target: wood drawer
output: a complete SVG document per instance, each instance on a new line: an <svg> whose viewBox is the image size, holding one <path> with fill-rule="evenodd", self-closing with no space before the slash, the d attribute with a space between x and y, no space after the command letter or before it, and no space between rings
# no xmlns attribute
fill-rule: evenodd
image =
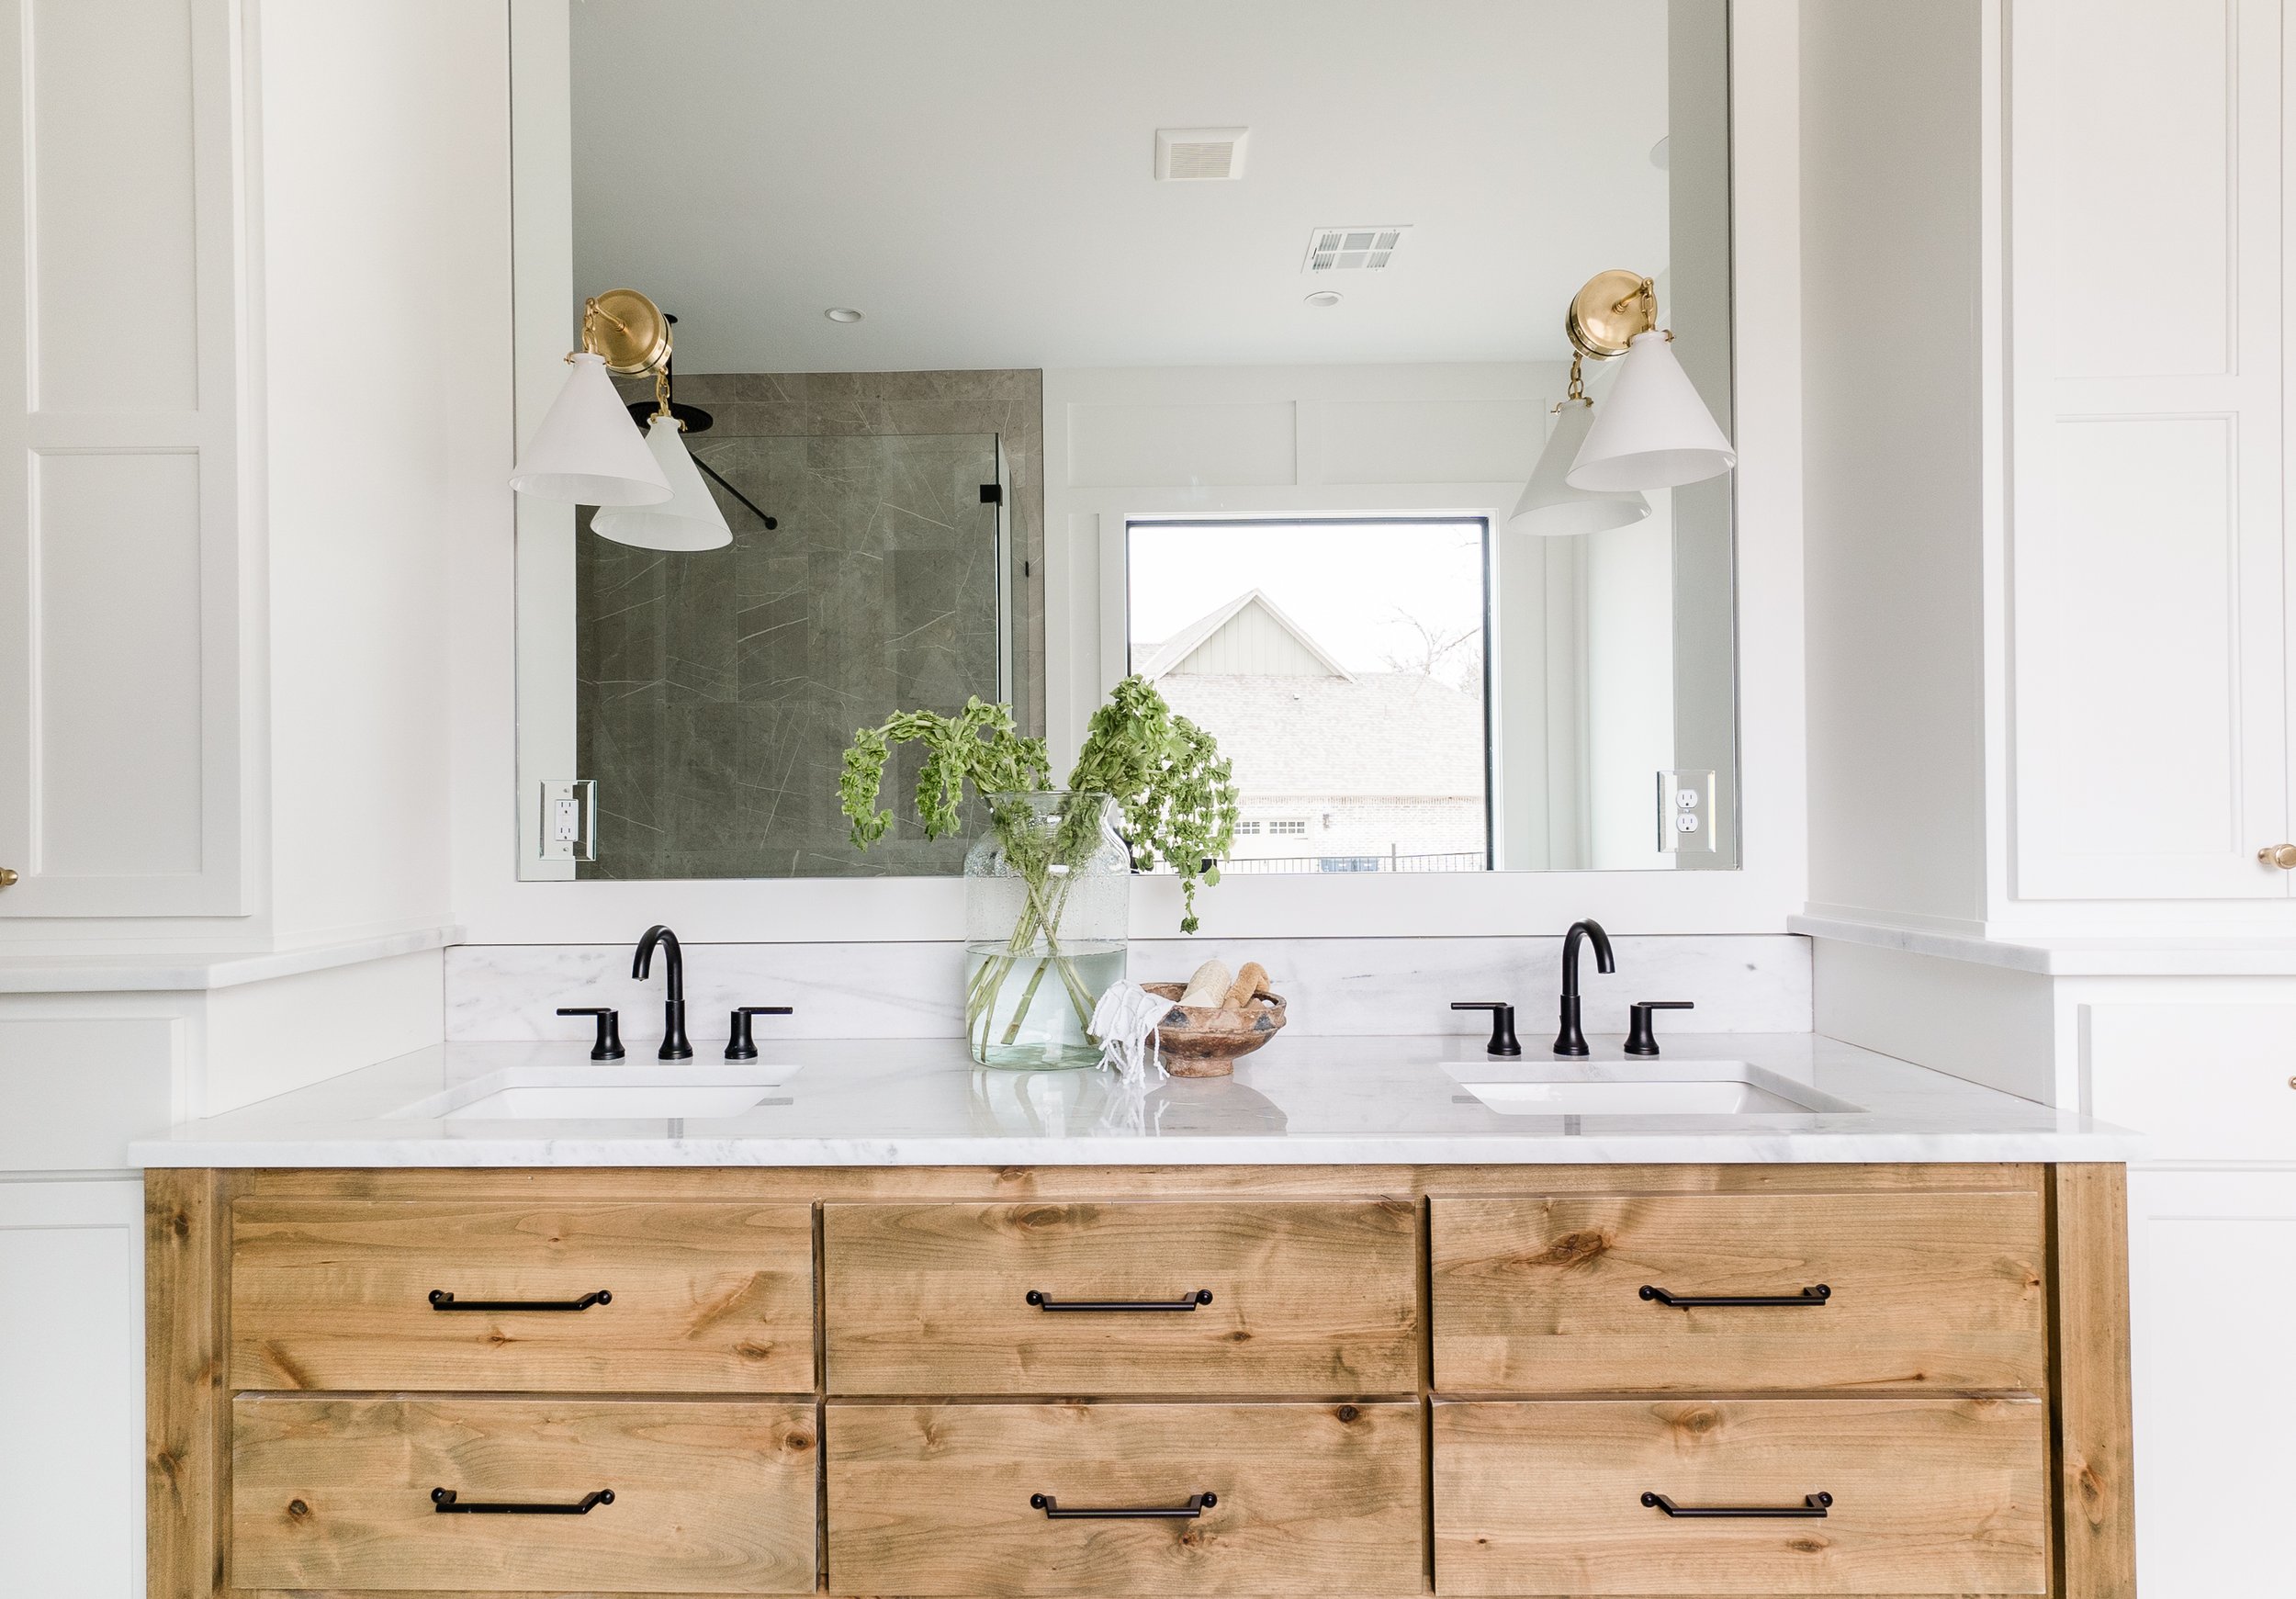
<svg viewBox="0 0 2296 1599"><path fill-rule="evenodd" d="M231 1582L236 1588L508 1592L523 1590L693 1593L809 1593L816 1588L816 1421L811 1403L750 1401L657 1402L602 1400L344 1399L252 1396L232 1402ZM452 1489L460 1503L574 1503L602 1489L614 1496L584 1514L446 1514L433 1502L434 1488Z"/></svg>
<svg viewBox="0 0 2296 1599"><path fill-rule="evenodd" d="M1540 1393L1794 1390L2039 1391L2044 1384L2046 1303L2042 1199L2036 1191L1984 1193L1603 1195L1432 1200L1432 1304L1435 1385L1445 1391ZM1795 1297L1822 1284L1829 1291L1821 1305L1679 1307L1641 1294L1646 1286L1678 1296Z"/></svg>
<svg viewBox="0 0 2296 1599"><path fill-rule="evenodd" d="M1862 1397L1812 1400L1640 1400L1438 1403L1433 1419L1435 1572L1438 1593L1490 1595L2043 1593L2047 1581L2044 1409L2039 1400ZM1684 1507L1795 1506L1816 1492L1832 1495L1824 1519L1676 1518L1641 1501L1650 1492Z"/></svg>
<svg viewBox="0 0 2296 1599"><path fill-rule="evenodd" d="M827 1532L829 1592L845 1595L1412 1594L1424 1590L1423 1435L1416 1403L1361 1404L961 1404L936 1406L830 1404L827 1411ZM1031 1497L1044 1494L1058 1510L1180 1507L1200 1493L1210 1500L1196 1519L1052 1519Z"/></svg>
<svg viewBox="0 0 2296 1599"><path fill-rule="evenodd" d="M1415 1392L1418 1387L1417 1213L1408 1200L1338 1200L1271 1203L948 1203L828 1205L825 1211L827 1360L829 1391L847 1394L1360 1394ZM1063 1301L1192 1303L1187 1310L1062 1312L1030 1302L1031 1292Z"/></svg>
<svg viewBox="0 0 2296 1599"><path fill-rule="evenodd" d="M811 1206L681 1201L567 1203L462 1199L438 1200L240 1200L232 1209L231 1304L233 1387L261 1390L477 1390L545 1391L791 1392L811 1391L814 1376ZM608 1296L580 1311L439 1311L430 1300L434 1289L464 1301L574 1302L596 1292Z"/></svg>

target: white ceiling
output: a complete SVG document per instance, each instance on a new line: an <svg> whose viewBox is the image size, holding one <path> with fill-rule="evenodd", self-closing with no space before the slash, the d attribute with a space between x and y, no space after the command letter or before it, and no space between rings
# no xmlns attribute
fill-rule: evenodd
<svg viewBox="0 0 2296 1599"><path fill-rule="evenodd" d="M1667 258L1667 176L1650 158L1666 128L1665 0L572 0L577 293L634 285L679 315L679 367L692 372L1551 359L1567 355L1559 326L1569 295L1597 269L1660 270ZM1155 183L1151 171L1157 128L1249 126L1246 175L1236 182ZM1300 266L1312 227L1399 221L1413 229L1390 271L1308 277ZM1346 297L1334 310L1307 308L1303 297L1329 286ZM844 327L823 317L832 305L861 309L866 321Z"/></svg>

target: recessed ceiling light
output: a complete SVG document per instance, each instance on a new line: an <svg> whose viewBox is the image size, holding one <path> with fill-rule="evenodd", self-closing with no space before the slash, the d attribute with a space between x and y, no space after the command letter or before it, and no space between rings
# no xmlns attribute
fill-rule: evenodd
<svg viewBox="0 0 2296 1599"><path fill-rule="evenodd" d="M1311 293L1305 297L1303 303L1310 307L1319 309L1326 309L1336 306L1341 303L1343 298L1341 294L1329 290Z"/></svg>
<svg viewBox="0 0 2296 1599"><path fill-rule="evenodd" d="M862 313L857 310L842 307L833 307L827 310L825 314L828 320L842 324L858 323L863 320Z"/></svg>

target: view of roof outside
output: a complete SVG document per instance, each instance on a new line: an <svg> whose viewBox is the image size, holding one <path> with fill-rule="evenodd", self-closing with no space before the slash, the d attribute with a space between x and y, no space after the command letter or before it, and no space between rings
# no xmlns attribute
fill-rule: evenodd
<svg viewBox="0 0 2296 1599"><path fill-rule="evenodd" d="M1128 529L1129 632L1132 670L1151 679L1174 709L1212 732L1234 766L1242 816L1228 870L1253 872L1482 871L1490 868L1485 700L1486 526L1480 519L1405 523L1390 521L1133 523Z"/></svg>

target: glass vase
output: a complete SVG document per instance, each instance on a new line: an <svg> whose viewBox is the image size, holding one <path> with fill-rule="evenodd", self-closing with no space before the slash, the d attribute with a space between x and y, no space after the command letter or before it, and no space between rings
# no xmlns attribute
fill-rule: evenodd
<svg viewBox="0 0 2296 1599"><path fill-rule="evenodd" d="M1131 862L1129 850L1115 830L1114 801L1101 794L1052 791L985 794L990 826L973 844L966 858L965 1014L972 1056L984 1066L1023 1071L1095 1066L1101 1057L1088 1023L1101 994L1126 974Z"/></svg>

